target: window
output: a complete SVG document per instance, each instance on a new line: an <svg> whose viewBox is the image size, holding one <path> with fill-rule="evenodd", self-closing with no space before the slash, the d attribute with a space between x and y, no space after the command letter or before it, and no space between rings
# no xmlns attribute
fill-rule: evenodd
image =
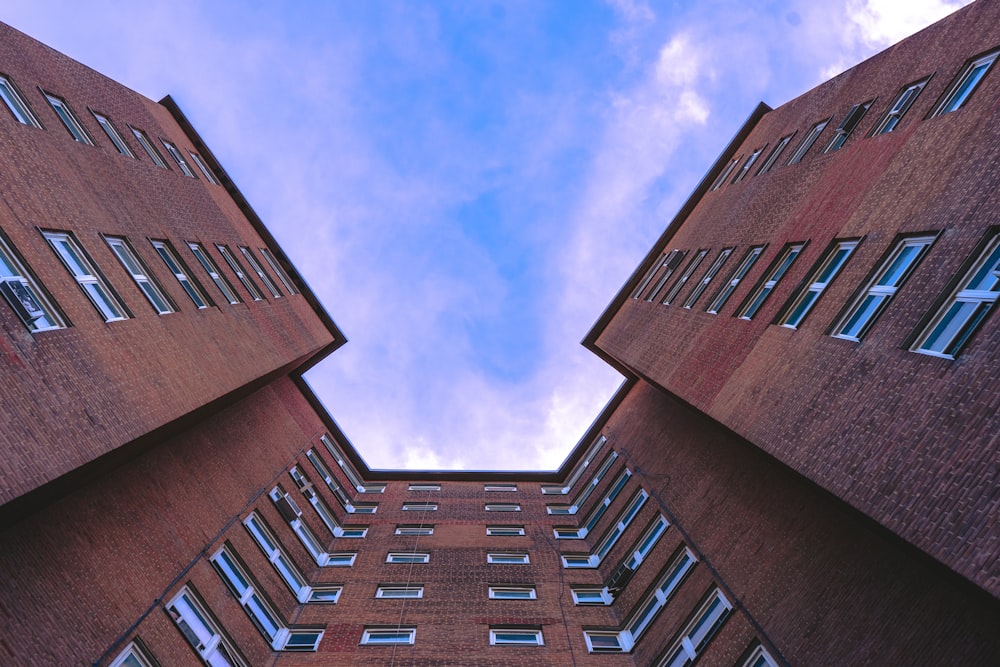
<svg viewBox="0 0 1000 667"><path fill-rule="evenodd" d="M664 265L664 271L653 287L647 295L645 300L652 303L657 297L672 275L675 270L679 267L687 253L684 251L674 250L668 255Z"/></svg>
<svg viewBox="0 0 1000 667"><path fill-rule="evenodd" d="M10 79L4 76L0 76L0 96L7 108L17 121L23 124L41 128L40 123L23 97L19 92Z"/></svg>
<svg viewBox="0 0 1000 667"><path fill-rule="evenodd" d="M872 104L874 100L870 100L863 103L854 105L848 112L844 119L835 131L833 138L825 150L825 152L832 152L840 149L860 122Z"/></svg>
<svg viewBox="0 0 1000 667"><path fill-rule="evenodd" d="M306 457L312 464L326 484L337 500L345 507L349 504L349 500L344 490L334 477L330 469L313 448L306 452Z"/></svg>
<svg viewBox="0 0 1000 667"><path fill-rule="evenodd" d="M517 484L484 484L484 492L517 492Z"/></svg>
<svg viewBox="0 0 1000 667"><path fill-rule="evenodd" d="M304 473L298 466L294 466L288 471L296 485L308 500L334 537L347 538L364 538L367 533L367 526L341 526L333 512L323 499L317 494L313 486Z"/></svg>
<svg viewBox="0 0 1000 667"><path fill-rule="evenodd" d="M597 454L603 447L607 440L605 436L601 435L595 439L579 462L575 465L572 473L564 486L557 486L545 485L540 488L543 495L566 495L580 478L586 469L593 461ZM610 453L617 456L613 451Z"/></svg>
<svg viewBox="0 0 1000 667"><path fill-rule="evenodd" d="M302 512L292 498L291 498L279 484L268 493L279 513L288 523L305 548L313 558L317 565L334 567L339 566L349 567L353 565L357 555L355 552L327 552L316 535L301 518Z"/></svg>
<svg viewBox="0 0 1000 667"><path fill-rule="evenodd" d="M384 494L387 485L380 483L366 483L358 486L358 490L360 493L367 494Z"/></svg>
<svg viewBox="0 0 1000 667"><path fill-rule="evenodd" d="M933 117L945 114L956 110L962 107L976 89L992 65L996 60L1000 51L999 50L978 58L967 64L959 75L948 89L941 101L931 115Z"/></svg>
<svg viewBox="0 0 1000 667"><path fill-rule="evenodd" d="M687 281L701 263L708 252L707 248L706 250L699 250L687 265L684 271L671 287L662 301L662 304L669 305L674 299L684 286Z"/></svg>
<svg viewBox="0 0 1000 667"><path fill-rule="evenodd" d="M487 553L487 564L529 564L529 557L527 553Z"/></svg>
<svg viewBox="0 0 1000 667"><path fill-rule="evenodd" d="M357 502L346 505L346 509L349 513L366 514L376 514L378 507L378 503L369 503Z"/></svg>
<svg viewBox="0 0 1000 667"><path fill-rule="evenodd" d="M434 531L434 525L397 525L395 532L396 535L405 536L426 536L433 535Z"/></svg>
<svg viewBox="0 0 1000 667"><path fill-rule="evenodd" d="M63 99L48 93L44 93L46 98L61 121L73 138L77 142L89 145L94 145L93 141L75 114L69 106Z"/></svg>
<svg viewBox="0 0 1000 667"><path fill-rule="evenodd" d="M664 534L669 526L667 519L661 515L647 530L633 550L631 555L626 562L627 567L634 571L643 563L646 557L658 541L660 537Z"/></svg>
<svg viewBox="0 0 1000 667"><path fill-rule="evenodd" d="M624 646L619 632L609 631L584 631L585 638L589 653L617 653L624 652Z"/></svg>
<svg viewBox="0 0 1000 667"><path fill-rule="evenodd" d="M728 616L732 608L731 604L716 588L705 603L696 613L691 621L674 644L666 653L663 659L658 663L656 667L683 667L692 663L704 650L708 643Z"/></svg>
<svg viewBox="0 0 1000 667"><path fill-rule="evenodd" d="M253 272L257 274L262 283L274 298L280 298L281 294L272 280L266 273L261 265L253 254L249 247L243 246L238 246L239 250L250 266ZM382 488L384 491L384 484Z"/></svg>
<svg viewBox="0 0 1000 667"><path fill-rule="evenodd" d="M405 644L410 645L414 644L416 628L365 628L361 640L361 645L384 645Z"/></svg>
<svg viewBox="0 0 1000 667"><path fill-rule="evenodd" d="M797 296L785 316L778 322L783 326L794 329L798 327L811 310L827 287L839 273L857 246L858 241L839 241L833 246L807 280L806 288Z"/></svg>
<svg viewBox="0 0 1000 667"><path fill-rule="evenodd" d="M754 176L758 176L769 172L780 156L790 141L793 135L787 135L779 140L779 141L771 151Z"/></svg>
<svg viewBox="0 0 1000 667"><path fill-rule="evenodd" d="M424 588L423 584L383 584L378 586L375 597L389 599L418 599L423 598Z"/></svg>
<svg viewBox="0 0 1000 667"><path fill-rule="evenodd" d="M533 600L537 598L536 587L531 585L517 586L504 586L500 585L492 586L488 586L488 595L490 599L529 600Z"/></svg>
<svg viewBox="0 0 1000 667"><path fill-rule="evenodd" d="M717 314L723 307L737 287L759 258L765 246L756 246L747 251L740 263L729 277L727 282L713 299L705 311L712 314Z"/></svg>
<svg viewBox="0 0 1000 667"><path fill-rule="evenodd" d="M221 275L218 268L201 244L195 243L188 243L189 247L196 258L230 304L236 304L242 302L225 277Z"/></svg>
<svg viewBox="0 0 1000 667"><path fill-rule="evenodd" d="M160 168L167 169L167 165L162 156L151 141L148 136L144 131L134 127L128 126L133 135L143 148L155 166Z"/></svg>
<svg viewBox="0 0 1000 667"><path fill-rule="evenodd" d="M943 306L934 317L911 349L920 353L952 359L971 338L987 317L1000 294L1000 234L996 234L992 239Z"/></svg>
<svg viewBox="0 0 1000 667"><path fill-rule="evenodd" d="M105 237L106 241L125 269L131 276L158 314L162 315L175 312L173 305L168 301L158 284L153 279L148 269L137 255L134 249L125 238L117 237Z"/></svg>
<svg viewBox="0 0 1000 667"><path fill-rule="evenodd" d="M4 238L0 235L0 292L30 332L46 331L65 327L65 323L36 281L34 277L13 251Z"/></svg>
<svg viewBox="0 0 1000 667"><path fill-rule="evenodd" d="M323 435L319 438L336 462L358 492L364 493L367 487L354 468L349 462L341 449L327 435ZM373 511L365 513L374 513L374 509Z"/></svg>
<svg viewBox="0 0 1000 667"><path fill-rule="evenodd" d="M789 165L796 164L800 162L821 134L831 119L826 119L815 124L809 131L796 149L787 163Z"/></svg>
<svg viewBox="0 0 1000 667"><path fill-rule="evenodd" d="M430 554L427 552L391 552L387 554L386 563L429 563Z"/></svg>
<svg viewBox="0 0 1000 667"><path fill-rule="evenodd" d="M109 667L154 667L155 664L146 651L139 643L137 639L128 645L110 664Z"/></svg>
<svg viewBox="0 0 1000 667"><path fill-rule="evenodd" d="M161 141L167 151L174 160L184 175L193 178L197 177L177 147L172 143L161 138Z"/></svg>
<svg viewBox="0 0 1000 667"><path fill-rule="evenodd" d="M525 536L525 528L521 525L509 525L507 526L487 526L486 531L488 536Z"/></svg>
<svg viewBox="0 0 1000 667"><path fill-rule="evenodd" d="M564 568L593 568L597 567L618 541L644 504L648 497L648 493L641 488L638 493L631 499L614 524L603 537L592 554L586 556L578 555L562 556Z"/></svg>
<svg viewBox="0 0 1000 667"><path fill-rule="evenodd" d="M743 166L733 179L732 184L738 183L744 179L766 146L762 146L752 152L743 165Z"/></svg>
<svg viewBox="0 0 1000 667"><path fill-rule="evenodd" d="M100 126L119 153L128 157L135 159L135 155L131 149L125 142L122 136L109 118L101 114L91 111Z"/></svg>
<svg viewBox="0 0 1000 667"><path fill-rule="evenodd" d="M860 341L887 306L896 293L918 264L934 240L934 236L923 236L903 239L897 243L874 277L855 301L845 315L834 328L832 335L850 340Z"/></svg>
<svg viewBox="0 0 1000 667"><path fill-rule="evenodd" d="M200 285L189 276L189 269L183 264L170 244L166 241L158 241L152 240L151 243L153 247L198 309L207 308L210 304Z"/></svg>
<svg viewBox="0 0 1000 667"><path fill-rule="evenodd" d="M774 289L777 284L792 265L804 247L804 244L796 244L786 245L770 267L764 279L736 313L742 319L751 320L757 313Z"/></svg>
<svg viewBox="0 0 1000 667"><path fill-rule="evenodd" d="M219 625L196 598L190 588L186 587L166 605L166 610L197 654L209 665L217 667L246 665L239 655L223 635Z"/></svg>
<svg viewBox="0 0 1000 667"><path fill-rule="evenodd" d="M649 269L631 295L631 299L639 299L641 295L658 271L667 264L669 257L669 253L662 253L659 258Z"/></svg>
<svg viewBox="0 0 1000 667"><path fill-rule="evenodd" d="M285 287L287 292L292 295L299 293L288 274L284 270L270 250L266 248L259 248L261 254L281 281Z"/></svg>
<svg viewBox="0 0 1000 667"><path fill-rule="evenodd" d="M308 651L312 652L317 651L319 643L323 635L323 629L291 628L287 630L289 633L282 650L287 651Z"/></svg>
<svg viewBox="0 0 1000 667"><path fill-rule="evenodd" d="M553 529L556 539L583 539L580 529L573 527L556 527Z"/></svg>
<svg viewBox="0 0 1000 667"><path fill-rule="evenodd" d="M92 262L72 235L65 232L43 232L44 236L81 288L107 322L129 319L129 315L124 306L94 267Z"/></svg>
<svg viewBox="0 0 1000 667"><path fill-rule="evenodd" d="M619 455L615 452L611 450L605 458L589 484L582 488L571 505L548 505L546 508L548 514L559 515L577 513L580 507L589 497L598 485Z"/></svg>
<svg viewBox="0 0 1000 667"><path fill-rule="evenodd" d="M311 597L311 591L303 575L284 551L277 540L256 513L251 513L243 522L249 532L299 602L305 602Z"/></svg>
<svg viewBox="0 0 1000 667"><path fill-rule="evenodd" d="M726 181L738 163L742 159L742 155L731 160L710 188L711 191L719 190Z"/></svg>
<svg viewBox="0 0 1000 667"><path fill-rule="evenodd" d="M437 511L438 507L438 503L428 502L407 502L402 505L402 511Z"/></svg>
<svg viewBox="0 0 1000 667"><path fill-rule="evenodd" d="M408 489L410 491L437 492L441 491L441 484L409 484Z"/></svg>
<svg viewBox="0 0 1000 667"><path fill-rule="evenodd" d="M519 628L499 628L491 627L490 632L490 645L527 645L540 646L544 645L542 633L541 629Z"/></svg>
<svg viewBox="0 0 1000 667"><path fill-rule="evenodd" d="M521 512L521 505L514 503L485 503L485 511L492 512Z"/></svg>
<svg viewBox="0 0 1000 667"><path fill-rule="evenodd" d="M306 602L310 603L333 604L337 603L342 592L343 587L337 584L317 583L312 585L309 597Z"/></svg>
<svg viewBox="0 0 1000 667"><path fill-rule="evenodd" d="M625 467L612 484L610 489L602 501L595 506L587 517L583 525L577 529L577 537L580 538L584 537L592 531L610 505L620 492L627 482L632 473Z"/></svg>
<svg viewBox="0 0 1000 667"><path fill-rule="evenodd" d="M762 646L758 644L743 663L740 667L778 667L778 663L774 659Z"/></svg>
<svg viewBox="0 0 1000 667"><path fill-rule="evenodd" d="M258 301L263 299L263 295L255 284L246 273L244 269L228 246L221 244L216 244L216 248L223 258L251 296L254 301Z"/></svg>
<svg viewBox="0 0 1000 667"><path fill-rule="evenodd" d="M925 79L909 85L899 92L893 103L882 118L876 125L871 134L873 136L891 132L894 130L926 84L929 79Z"/></svg>
<svg viewBox="0 0 1000 667"><path fill-rule="evenodd" d="M189 151L192 160L198 167L205 177L207 181L215 185L220 185L220 183L203 159L199 154Z"/></svg>
<svg viewBox="0 0 1000 667"><path fill-rule="evenodd" d="M571 592L575 605L610 605L613 600L606 588L579 586L572 586Z"/></svg>
<svg viewBox="0 0 1000 667"><path fill-rule="evenodd" d="M695 303L714 278L725 262L733 252L734 248L726 248L721 251L684 303L683 307L688 309L692 308Z"/></svg>

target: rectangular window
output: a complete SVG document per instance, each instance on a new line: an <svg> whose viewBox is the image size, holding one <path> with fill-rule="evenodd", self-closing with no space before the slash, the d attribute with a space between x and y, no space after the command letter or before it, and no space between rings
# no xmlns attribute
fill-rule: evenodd
<svg viewBox="0 0 1000 667"><path fill-rule="evenodd" d="M424 585L420 584L383 584L378 586L375 597L385 599L423 599Z"/></svg>
<svg viewBox="0 0 1000 667"><path fill-rule="evenodd" d="M542 646L544 643L541 629L517 628L497 628L491 627L490 632L490 645L527 645Z"/></svg>
<svg viewBox="0 0 1000 667"><path fill-rule="evenodd" d="M572 586L571 591L575 605L610 605L613 600L606 588L579 586Z"/></svg>
<svg viewBox="0 0 1000 667"><path fill-rule="evenodd" d="M806 286L796 298L778 323L782 326L795 329L799 327L805 318L818 301L822 294L839 273L857 246L858 241L841 241L836 243L821 261L807 280Z"/></svg>
<svg viewBox="0 0 1000 667"><path fill-rule="evenodd" d="M703 652L708 643L728 616L732 609L732 605L721 592L716 589L705 603L695 614L693 618L672 647L667 651L663 659L658 663L656 667L684 667L694 662L697 657Z"/></svg>
<svg viewBox="0 0 1000 667"><path fill-rule="evenodd" d="M556 527L553 529L556 539L583 539L580 529L572 527Z"/></svg>
<svg viewBox="0 0 1000 667"><path fill-rule="evenodd" d="M750 321L758 312L772 292L777 284L792 265L805 246L801 243L786 245L778 256L771 264L765 278L758 286L737 312L737 317Z"/></svg>
<svg viewBox="0 0 1000 667"><path fill-rule="evenodd" d="M892 104L872 131L871 136L892 132L897 126L926 84L929 79L924 79L907 86L900 91Z"/></svg>
<svg viewBox="0 0 1000 667"><path fill-rule="evenodd" d="M962 107L974 92L990 68L1000 55L1000 51L993 52L975 59L966 65L953 82L931 115L933 118L956 110Z"/></svg>
<svg viewBox="0 0 1000 667"><path fill-rule="evenodd" d="M299 602L304 602L309 599L311 592L304 577L297 567L285 552L278 541L256 513L251 513L243 522L249 532Z"/></svg>
<svg viewBox="0 0 1000 667"><path fill-rule="evenodd" d="M727 282L715 296L705 311L711 314L717 314L723 307L737 287L759 258L763 251L764 246L755 246L750 249L743 258L740 263L729 277Z"/></svg>
<svg viewBox="0 0 1000 667"><path fill-rule="evenodd" d="M259 289L249 276L229 247L223 244L216 244L216 248L230 268L251 296L254 301L259 301L264 298Z"/></svg>
<svg viewBox="0 0 1000 667"><path fill-rule="evenodd" d="M488 595L490 599L530 600L537 599L537 594L535 586L526 585L524 586L512 586L492 585L488 587Z"/></svg>
<svg viewBox="0 0 1000 667"><path fill-rule="evenodd" d="M710 189L712 191L718 190L724 184L739 162L742 158L742 155L731 160L713 184Z"/></svg>
<svg viewBox="0 0 1000 667"><path fill-rule="evenodd" d="M9 78L0 75L0 97L7 108L17 121L23 124L39 128L42 126L28 104Z"/></svg>
<svg viewBox="0 0 1000 667"><path fill-rule="evenodd" d="M257 274L262 283L274 298L280 298L281 294L275 284L264 270L260 263L253 254L250 248L245 246L237 246L244 258L250 266L252 271ZM384 484L381 489L384 490Z"/></svg>
<svg viewBox="0 0 1000 667"><path fill-rule="evenodd" d="M217 266L200 243L188 243L189 247L196 258L206 272L230 304L236 304L242 302L228 281L220 272Z"/></svg>
<svg viewBox="0 0 1000 667"><path fill-rule="evenodd" d="M793 135L787 135L779 140L779 141L771 151L754 176L758 176L769 172L777 161L783 151L789 143Z"/></svg>
<svg viewBox="0 0 1000 667"><path fill-rule="evenodd" d="M402 563L429 563L430 554L427 552L391 552L387 554L386 562L399 564Z"/></svg>
<svg viewBox="0 0 1000 667"><path fill-rule="evenodd" d="M315 450L311 449L306 452L306 457L309 460L335 497L341 504L346 506L348 503L348 498L344 490L334 477L331 471Z"/></svg>
<svg viewBox="0 0 1000 667"><path fill-rule="evenodd" d="M0 292L30 332L46 331L65 327L65 324L39 284L2 236L0 236Z"/></svg>
<svg viewBox="0 0 1000 667"><path fill-rule="evenodd" d="M285 287L287 292L291 295L300 293L295 287L290 277L268 248L258 248L261 254Z"/></svg>
<svg viewBox="0 0 1000 667"><path fill-rule="evenodd" d="M338 602L343 589L341 585L335 584L317 583L312 585L309 597L307 602L317 604L334 604Z"/></svg>
<svg viewBox="0 0 1000 667"><path fill-rule="evenodd" d="M529 564L529 557L527 553L487 553L487 564Z"/></svg>
<svg viewBox="0 0 1000 667"><path fill-rule="evenodd" d="M373 514L377 513L378 503L366 503L359 502L347 505L346 509L349 513L366 514Z"/></svg>
<svg viewBox="0 0 1000 667"><path fill-rule="evenodd" d="M563 567L568 569L585 568L594 568L592 556L588 554L584 555L580 554L575 555L564 555L561 557L563 562Z"/></svg>
<svg viewBox="0 0 1000 667"><path fill-rule="evenodd" d="M664 264L664 268L663 272L647 295L644 301L651 302L656 300L661 292L676 269L680 266L687 254L687 251L674 250L668 255Z"/></svg>
<svg viewBox="0 0 1000 667"><path fill-rule="evenodd" d="M46 98L61 121L74 140L80 143L91 145L95 144L75 114L64 99L48 93L44 93Z"/></svg>
<svg viewBox="0 0 1000 667"><path fill-rule="evenodd" d="M321 435L320 439L328 451L335 460L342 471L357 491L363 494L367 487L341 449L332 441L328 435ZM375 513L374 508L370 511L360 513ZM348 511L361 511L356 509L352 510L348 507Z"/></svg>
<svg viewBox="0 0 1000 667"><path fill-rule="evenodd" d="M438 511L438 504L429 502L407 502L402 505L402 511Z"/></svg>
<svg viewBox="0 0 1000 667"><path fill-rule="evenodd" d="M766 146L766 145L753 151L747 159L743 166L733 178L732 184L738 183L744 179Z"/></svg>
<svg viewBox="0 0 1000 667"><path fill-rule="evenodd" d="M683 307L688 309L692 308L729 257L735 248L727 248L722 250L713 262L702 278L685 301Z"/></svg>
<svg viewBox="0 0 1000 667"><path fill-rule="evenodd" d="M905 238L898 242L873 278L834 328L832 335L854 341L860 341L888 305L895 294L916 267L934 240L934 236Z"/></svg>
<svg viewBox="0 0 1000 667"><path fill-rule="evenodd" d="M669 253L662 253L656 262L652 265L631 295L631 299L639 299L641 295L658 271L667 264L669 257Z"/></svg>
<svg viewBox="0 0 1000 667"><path fill-rule="evenodd" d="M793 153L787 164L792 165L800 162L822 133L830 119L826 119L815 124L804 137L802 141Z"/></svg>
<svg viewBox="0 0 1000 667"><path fill-rule="evenodd" d="M144 131L129 125L129 127L133 135L142 147L155 166L160 168L167 169L168 167L162 156Z"/></svg>
<svg viewBox="0 0 1000 667"><path fill-rule="evenodd" d="M571 505L547 505L547 513L554 515L576 514L592 493L595 490L618 456L616 452L610 451L589 483L581 489Z"/></svg>
<svg viewBox="0 0 1000 667"><path fill-rule="evenodd" d="M215 185L220 185L219 181L212 172L205 161L199 154L189 151L192 160L203 174L206 180Z"/></svg>
<svg viewBox="0 0 1000 667"><path fill-rule="evenodd" d="M122 136L109 118L101 114L91 111L100 126L119 153L128 157L135 159L135 154L125 142Z"/></svg>
<svg viewBox="0 0 1000 667"><path fill-rule="evenodd" d="M441 492L441 484L408 484L408 491L435 492Z"/></svg>
<svg viewBox="0 0 1000 667"><path fill-rule="evenodd" d="M584 634L589 653L620 653L625 651L622 641L621 633L610 631L585 631Z"/></svg>
<svg viewBox="0 0 1000 667"><path fill-rule="evenodd" d="M290 628L288 631L288 637L283 648L284 651L308 651L312 652L317 651L319 643L323 635L323 630L319 629L295 628Z"/></svg>
<svg viewBox="0 0 1000 667"><path fill-rule="evenodd" d="M190 167L180 151L173 143L161 138L160 140L172 158L185 176L192 178L197 178L194 172Z"/></svg>
<svg viewBox="0 0 1000 667"><path fill-rule="evenodd" d="M688 263L683 272L670 288L661 303L664 305L670 305L684 286L690 277L698 267L708 253L708 249L698 250Z"/></svg>
<svg viewBox="0 0 1000 667"><path fill-rule="evenodd" d="M583 526L578 529L582 538L591 532L613 501L624 487L632 473L625 467L612 484L610 489L602 501L595 506L588 515Z"/></svg>
<svg viewBox="0 0 1000 667"><path fill-rule="evenodd" d="M105 237L106 241L123 266L146 297L158 314L162 315L175 312L173 305L168 301L159 285L155 281L147 267L138 256L129 242L124 237Z"/></svg>
<svg viewBox="0 0 1000 667"><path fill-rule="evenodd" d="M416 628L397 628L365 628L361 640L361 645L390 645L399 644L410 645L414 644Z"/></svg>
<svg viewBox="0 0 1000 667"><path fill-rule="evenodd" d="M145 649L141 647L138 640L132 642L112 661L108 667L154 667L155 664Z"/></svg>
<svg viewBox="0 0 1000 667"><path fill-rule="evenodd" d="M267 639L273 650L281 650L287 637L287 632L282 621L264 598L259 594L259 586L245 570L228 547L224 547L209 558L216 569L254 624Z"/></svg>
<svg viewBox="0 0 1000 667"><path fill-rule="evenodd" d="M486 531L488 536L525 536L525 528L521 525L509 525L507 526L487 526Z"/></svg>
<svg viewBox="0 0 1000 667"><path fill-rule="evenodd" d="M484 492L517 492L517 484L484 484Z"/></svg>
<svg viewBox="0 0 1000 667"><path fill-rule="evenodd" d="M833 137L824 152L830 152L838 150L842 147L847 140L868 111L874 100L870 100L863 103L854 105L848 112L844 119L836 130Z"/></svg>
<svg viewBox="0 0 1000 667"><path fill-rule="evenodd" d="M66 232L42 232L45 238L84 292L103 317L106 322L118 321L128 319L129 315L124 306L97 270L94 264L71 234Z"/></svg>
<svg viewBox="0 0 1000 667"><path fill-rule="evenodd" d="M175 597L166 604L165 608L191 646L205 663L214 667L242 666L246 664L221 632L219 624L199 601L188 587L184 587Z"/></svg>
<svg viewBox="0 0 1000 667"><path fill-rule="evenodd" d="M761 645L757 645L740 667L778 667L778 663L774 659Z"/></svg>
<svg viewBox="0 0 1000 667"><path fill-rule="evenodd" d="M386 484L376 483L367 483L365 484L359 485L358 489L359 493L368 494L383 494L386 488Z"/></svg>
<svg viewBox="0 0 1000 667"><path fill-rule="evenodd" d="M996 234L943 306L934 317L911 349L915 352L952 359L972 337L989 315L1000 294L1000 234Z"/></svg>
<svg viewBox="0 0 1000 667"><path fill-rule="evenodd" d="M628 568L634 571L644 562L646 557L669 527L669 523L666 518L661 515L646 532L640 539L638 543L634 548L631 555L626 562Z"/></svg>
<svg viewBox="0 0 1000 667"><path fill-rule="evenodd" d="M189 269L182 262L168 241L151 240L152 246L196 306L199 309L207 308L211 303L200 286L190 275Z"/></svg>
<svg viewBox="0 0 1000 667"><path fill-rule="evenodd" d="M395 535L404 536L426 536L433 535L434 531L434 525L397 525L395 531Z"/></svg>
<svg viewBox="0 0 1000 667"><path fill-rule="evenodd" d="M518 504L508 503L485 503L485 511L492 512L520 512L522 507Z"/></svg>

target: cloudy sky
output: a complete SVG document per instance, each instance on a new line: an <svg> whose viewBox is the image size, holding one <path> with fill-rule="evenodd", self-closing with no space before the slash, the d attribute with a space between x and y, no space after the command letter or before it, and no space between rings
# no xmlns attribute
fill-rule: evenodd
<svg viewBox="0 0 1000 667"><path fill-rule="evenodd" d="M306 378L370 465L377 468L548 469L557 467L623 379L578 343L757 102L776 106L966 3L962 0L697 0L407 1L151 0L133 4L109 0L5 0L0 19L152 98L173 95L351 341Z"/></svg>

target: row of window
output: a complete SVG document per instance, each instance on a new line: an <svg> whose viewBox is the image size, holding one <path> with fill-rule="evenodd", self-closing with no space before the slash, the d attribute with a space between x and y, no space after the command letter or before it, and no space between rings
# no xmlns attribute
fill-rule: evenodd
<svg viewBox="0 0 1000 667"><path fill-rule="evenodd" d="M4 235L0 233L0 292L28 329L33 332L63 328L68 325L53 300ZM106 322L126 320L134 316L93 259L73 233L59 230L43 230L42 234L59 259ZM123 236L101 235L109 248L157 313L164 316L180 309L167 295L129 239ZM152 248L198 310L214 304L168 240L149 239ZM240 254L273 298L280 298L282 293L265 269L259 258L263 258L290 295L298 293L290 279L268 248L258 248L259 256L249 246L236 246ZM201 243L188 242L190 252L229 303L234 304L242 301ZM262 300L264 296L230 247L224 244L216 244L216 249L255 300Z"/></svg>
<svg viewBox="0 0 1000 667"><path fill-rule="evenodd" d="M972 58L963 67L926 118L932 118L958 110L968 101L1000 54L1000 50L994 50L988 53ZM870 137L893 132L932 76L928 76L902 87L879 119L866 136ZM828 153L841 149L858 126L874 102L874 98L852 106L834 133L823 152ZM738 170L737 166L744 160L742 155L732 159L711 186L711 190L717 190L727 183L736 184L743 180L750 172L767 147L767 144L753 150ZM814 124L803 138L785 164L792 165L799 163L817 141L833 118L829 117ZM773 170L795 133L780 138L756 171L755 177Z"/></svg>
<svg viewBox="0 0 1000 667"><path fill-rule="evenodd" d="M0 74L0 98L15 120L25 125L45 129L38 117L11 78ZM39 89L45 99L74 141L91 146L96 145L96 141L64 98ZM139 159L112 120L105 114L89 109L95 120L108 139L120 154L131 159ZM146 132L132 125L128 125L131 134L155 166L164 169L170 169L162 154ZM159 141L183 175L195 179L199 178L175 143L161 137ZM187 150L191 160L209 183L216 185L221 184L203 158L195 152Z"/></svg>
<svg viewBox="0 0 1000 667"><path fill-rule="evenodd" d="M907 344L913 352L953 359L983 323L1000 295L1000 233L994 228L982 241L938 306L930 311ZM938 233L899 236L828 330L830 336L858 342L867 334L898 291L928 253ZM799 290L779 313L773 323L790 328L798 328L860 244L861 239L837 239L828 247ZM685 285L710 251L702 248L694 254L661 299L661 292L689 252L679 250L663 253L632 294L632 298L672 305ZM749 293L734 311L734 316L748 321L754 318L805 248L807 242L796 242L784 245ZM750 247L722 283L703 309L710 314L718 314L761 256L765 245ZM683 302L683 308L691 310L718 275L735 247L722 249Z"/></svg>

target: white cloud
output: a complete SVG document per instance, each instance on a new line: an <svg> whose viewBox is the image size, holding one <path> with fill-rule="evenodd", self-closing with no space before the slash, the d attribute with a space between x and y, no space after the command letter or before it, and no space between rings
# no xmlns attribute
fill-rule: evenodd
<svg viewBox="0 0 1000 667"><path fill-rule="evenodd" d="M860 39L869 47L873 49L883 48L912 34L968 4L972 0L847 0L847 17L856 25Z"/></svg>

